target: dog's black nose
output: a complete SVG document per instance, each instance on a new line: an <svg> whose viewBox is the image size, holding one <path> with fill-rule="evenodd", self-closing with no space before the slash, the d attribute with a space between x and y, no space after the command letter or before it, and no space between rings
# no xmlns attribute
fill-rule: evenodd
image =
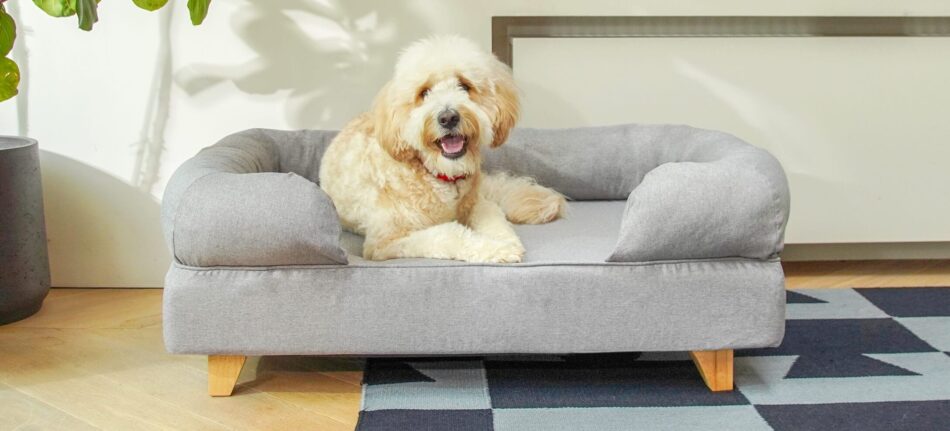
<svg viewBox="0 0 950 431"><path fill-rule="evenodd" d="M447 129L452 129L458 124L460 119L458 111L451 109L446 109L441 112L438 116L438 121L441 126Z"/></svg>

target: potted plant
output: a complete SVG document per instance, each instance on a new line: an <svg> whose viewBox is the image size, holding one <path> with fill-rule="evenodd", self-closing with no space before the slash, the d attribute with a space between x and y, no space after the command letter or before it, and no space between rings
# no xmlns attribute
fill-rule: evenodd
<svg viewBox="0 0 950 431"><path fill-rule="evenodd" d="M0 261L4 262L0 270L0 325L27 317L38 311L49 289L50 281L47 252L37 144L35 140L19 137L0 136Z"/></svg>
<svg viewBox="0 0 950 431"><path fill-rule="evenodd" d="M50 278L37 141L26 137L0 136L0 325L28 317L39 310L50 288ZM16 23L4 6L5 0L0 0L0 102L17 96L20 74L18 66L9 56L16 38ZM98 19L98 0L33 0L34 4L51 16L58 17L77 16L79 29L90 31ZM188 7L192 23L197 26L204 20L211 0L188 0ZM169 0L131 0L140 8L150 11L161 9Z"/></svg>

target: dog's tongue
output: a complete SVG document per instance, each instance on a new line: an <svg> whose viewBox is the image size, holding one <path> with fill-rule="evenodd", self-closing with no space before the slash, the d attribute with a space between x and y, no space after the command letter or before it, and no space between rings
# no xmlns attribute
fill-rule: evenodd
<svg viewBox="0 0 950 431"><path fill-rule="evenodd" d="M448 154L453 154L462 151L464 144L464 138L461 136L445 136L440 139L440 144L444 152Z"/></svg>

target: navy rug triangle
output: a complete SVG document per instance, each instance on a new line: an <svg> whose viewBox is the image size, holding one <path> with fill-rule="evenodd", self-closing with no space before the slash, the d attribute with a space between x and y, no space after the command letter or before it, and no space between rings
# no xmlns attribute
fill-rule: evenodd
<svg viewBox="0 0 950 431"><path fill-rule="evenodd" d="M854 377L885 376L917 376L921 374L863 355L811 355L807 356L799 356L785 377L786 379L807 378Z"/></svg>
<svg viewBox="0 0 950 431"><path fill-rule="evenodd" d="M814 303L816 304L827 303L827 302L802 293L797 292L793 291L786 291L786 302L789 304L797 304Z"/></svg>
<svg viewBox="0 0 950 431"><path fill-rule="evenodd" d="M368 362L364 371L363 383L370 385L381 385L401 383L434 382L435 380L425 375L409 364L401 360L385 359L373 359Z"/></svg>

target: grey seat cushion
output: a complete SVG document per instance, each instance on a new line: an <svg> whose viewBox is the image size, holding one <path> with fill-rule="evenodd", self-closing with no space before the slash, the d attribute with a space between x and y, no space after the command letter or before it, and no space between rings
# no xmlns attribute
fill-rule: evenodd
<svg viewBox="0 0 950 431"><path fill-rule="evenodd" d="M625 201L580 201L571 203L568 216L548 224L536 225L516 225L515 229L525 247L526 252L522 265L552 264L603 264L615 247L625 206ZM362 237L345 231L341 240L343 247L349 254L350 263L354 265L387 266L412 264L456 264L459 262L419 259L398 259L377 262L364 260L360 257L362 246Z"/></svg>

